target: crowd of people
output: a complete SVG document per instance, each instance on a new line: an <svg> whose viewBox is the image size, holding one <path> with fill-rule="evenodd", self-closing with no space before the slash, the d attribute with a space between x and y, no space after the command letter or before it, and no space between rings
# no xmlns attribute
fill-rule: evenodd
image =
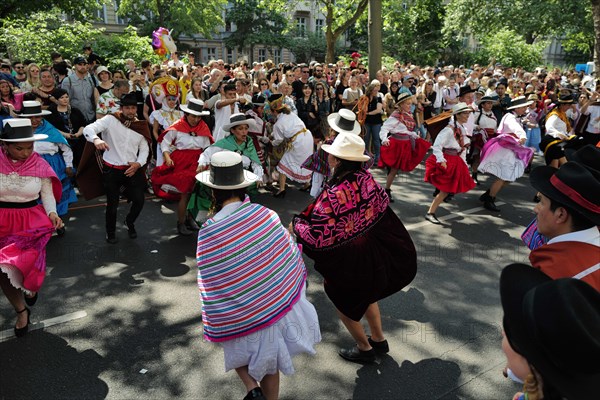
<svg viewBox="0 0 600 400"><path fill-rule="evenodd" d="M581 398L598 391L599 370L594 360L600 351L600 267L600 187L600 82L579 72L539 69L531 72L500 65L428 67L397 63L370 78L358 52L350 63L275 64L271 62L228 65L217 59L205 65L180 61L178 52L162 66L128 59L126 72L106 68L90 46L70 64L54 53L52 66L18 61L3 63L0 81L2 135L0 212L3 222L0 234L0 285L16 313L15 336L27 334L30 314L45 276L45 247L54 231L64 236L69 205L79 198L106 196L105 230L107 243L118 244L117 225L119 200L124 196L131 204L124 221L130 239L137 238L136 221L143 209L146 191L177 204L177 233L186 237L198 231L198 275L205 339L223 344L226 370L235 369L247 390L246 399L277 399L280 373L294 373L291 357L303 352L314 353L314 345L321 340L317 313L305 295L307 271L300 253L314 259L316 271L325 277L324 288L356 345L338 351L346 361L369 363L388 350L377 302L409 285L417 272L416 251L408 232L390 206L395 177L425 164L425 181L434 186L433 200L424 218L433 224L442 224L435 214L441 204L479 186L479 173L494 176L493 183L479 196L484 208L497 213L496 198L501 189L530 171L534 156L547 164L530 172L531 185L537 190L536 218L524 233L533 266L509 266L503 272L500 285L504 312L504 349L508 357L507 376L525 383L524 398ZM271 193L276 198L285 198L291 180L312 196L312 204L296 215L287 230L275 212L257 203L259 193ZM536 298L554 300L564 295L552 314L532 301ZM283 332L290 324L301 327L302 337L290 341ZM371 174L374 169L385 169L386 183L381 187ZM553 325L558 317L565 328L557 334ZM569 342L569 355L556 346ZM261 340L237 340L253 333ZM369 336L360 321L367 319Z"/></svg>

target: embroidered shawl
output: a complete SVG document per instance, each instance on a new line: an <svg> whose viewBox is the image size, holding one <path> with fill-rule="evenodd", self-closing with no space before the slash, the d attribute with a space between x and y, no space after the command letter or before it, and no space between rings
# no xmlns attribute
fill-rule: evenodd
<svg viewBox="0 0 600 400"><path fill-rule="evenodd" d="M173 130L178 131L184 133L188 133L194 136L203 136L209 138L211 144L214 143L214 140L209 129L207 124L202 120L194 127L190 126L186 119L185 115L162 132L158 139L158 142L162 142L165 134L169 131Z"/></svg>
<svg viewBox="0 0 600 400"><path fill-rule="evenodd" d="M391 118L395 118L405 125L408 130L408 131L413 132L415 131L416 123L411 113L409 112L401 112L397 110L392 113Z"/></svg>
<svg viewBox="0 0 600 400"><path fill-rule="evenodd" d="M365 233L382 217L389 203L389 198L382 187L377 183L369 172L364 169L350 175L334 187L326 186L320 196L304 211L298 216L294 218L294 231L304 244L313 250L328 249L341 245Z"/></svg>
<svg viewBox="0 0 600 400"><path fill-rule="evenodd" d="M202 301L202 311L205 339L214 342L221 342L245 336L274 324L291 310L300 297L306 278L306 271L301 253L275 212L258 204L253 205L247 196L241 206L229 216L219 221L210 218L201 228L198 235L197 259L198 267L198 284Z"/></svg>

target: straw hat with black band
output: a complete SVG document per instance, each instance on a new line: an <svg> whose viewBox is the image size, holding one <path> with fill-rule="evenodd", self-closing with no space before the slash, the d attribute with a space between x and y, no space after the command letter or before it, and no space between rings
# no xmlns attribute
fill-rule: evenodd
<svg viewBox="0 0 600 400"><path fill-rule="evenodd" d="M524 96L520 96L513 99L512 100L510 104L506 109L507 111L529 106L534 102L531 100L526 100L528 99Z"/></svg>
<svg viewBox="0 0 600 400"><path fill-rule="evenodd" d="M51 112L47 110L43 110L40 102L36 101L23 101L21 112L17 116L21 118L26 118L31 117L51 115Z"/></svg>
<svg viewBox="0 0 600 400"><path fill-rule="evenodd" d="M0 133L0 140L9 143L38 141L47 139L49 135L43 134L34 134L30 119L5 119Z"/></svg>
<svg viewBox="0 0 600 400"><path fill-rule="evenodd" d="M362 131L360 125L356 119L356 114L350 110L346 109L340 109L339 112L330 114L327 119L329 126L337 132L342 133L358 134Z"/></svg>
<svg viewBox="0 0 600 400"><path fill-rule="evenodd" d="M205 116L210 115L210 112L204 109L204 103L201 99L190 98L186 105L181 105L180 108L184 113L190 114L198 116Z"/></svg>

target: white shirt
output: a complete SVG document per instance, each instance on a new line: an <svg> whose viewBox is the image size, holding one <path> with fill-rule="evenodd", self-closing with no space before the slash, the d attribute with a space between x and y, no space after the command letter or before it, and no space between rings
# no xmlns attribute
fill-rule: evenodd
<svg viewBox="0 0 600 400"><path fill-rule="evenodd" d="M230 117L232 114L239 113L239 109L238 102L234 103L233 111L231 111L231 105L227 105L221 108L216 107L223 100L218 100L215 104L215 123L213 131L215 142L220 140L224 138L229 135L229 132L223 131L222 127L230 122Z"/></svg>
<svg viewBox="0 0 600 400"><path fill-rule="evenodd" d="M210 138L203 136L192 136L191 134L173 130L169 130L164 136L160 145L161 153L166 151L171 152L173 144L177 150L197 149L204 149L210 146Z"/></svg>
<svg viewBox="0 0 600 400"><path fill-rule="evenodd" d="M522 124L518 121L516 115L510 112L504 115L498 127L497 133L499 134L510 133L514 134L520 139L526 139L526 133L523 128Z"/></svg>
<svg viewBox="0 0 600 400"><path fill-rule="evenodd" d="M83 131L86 140L93 143L95 139L99 138L97 134L102 134L102 139L109 145L109 150L104 151L103 156L103 160L110 164L118 166L126 166L130 162L138 162L141 166L145 165L149 152L149 146L144 136L124 126L117 118L112 115L107 116L85 127Z"/></svg>
<svg viewBox="0 0 600 400"><path fill-rule="evenodd" d="M551 136L557 138L565 139L569 134L567 131L567 127L566 123L559 118L556 114L552 114L546 121L545 125L546 129L546 134Z"/></svg>
<svg viewBox="0 0 600 400"><path fill-rule="evenodd" d="M600 133L600 124L597 120L600 116L600 105L589 105L586 114L590 115L590 120L586 128L586 131L592 133L596 133L596 134Z"/></svg>
<svg viewBox="0 0 600 400"><path fill-rule="evenodd" d="M0 173L0 182L2 182L0 194L0 201L5 202L9 202L24 203L36 200L41 197L43 207L48 215L52 212L56 212L56 201L53 192L50 178L42 178L31 176L23 176L12 173L7 175Z"/></svg>
<svg viewBox="0 0 600 400"><path fill-rule="evenodd" d="M432 147L433 154L436 158L436 162L439 163L446 162L443 152L443 149L454 149L461 152L461 147L454 135L454 123L447 125L438 135ZM471 142L466 134L466 130L464 126L458 123L463 139L464 146ZM460 156L466 164L466 147L460 155Z"/></svg>
<svg viewBox="0 0 600 400"><path fill-rule="evenodd" d="M477 128L478 127L481 129L491 129L496 130L498 124L495 116L492 111L488 113L482 111L474 113L474 121L476 124L479 118L479 124L474 126ZM481 119L479 117L481 113Z"/></svg>
<svg viewBox="0 0 600 400"><path fill-rule="evenodd" d="M34 151L41 155L44 154L53 155L62 150L62 155L65 162L67 168L73 167L73 153L70 147L63 143L55 143L47 141L34 141Z"/></svg>
<svg viewBox="0 0 600 400"><path fill-rule="evenodd" d="M389 141L388 135L392 133L405 134L415 138L420 137L413 131L409 131L405 124L404 124L399 120L393 116L390 116L384 123L381 128L380 133L380 138L382 143Z"/></svg>
<svg viewBox="0 0 600 400"><path fill-rule="evenodd" d="M548 244L568 241L572 241L581 242L589 244L600 247L600 232L598 227L593 227L588 229L579 231L572 232L554 237L548 241Z"/></svg>

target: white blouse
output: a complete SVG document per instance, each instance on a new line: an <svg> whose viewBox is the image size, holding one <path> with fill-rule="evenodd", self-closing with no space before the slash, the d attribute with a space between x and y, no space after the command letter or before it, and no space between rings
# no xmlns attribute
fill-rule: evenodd
<svg viewBox="0 0 600 400"><path fill-rule="evenodd" d="M453 149L461 152L461 147L454 135L454 123L447 126L438 134L432 147L432 151L437 163L441 163L446 162L443 152L443 149ZM470 143L470 139L466 134L466 130L462 124L458 124L463 138L463 143L465 146ZM460 155L460 156L466 164L466 147Z"/></svg>
<svg viewBox="0 0 600 400"><path fill-rule="evenodd" d="M0 174L1 189L0 194L0 201L5 202L9 202L24 203L36 200L41 197L43 207L48 215L53 212L56 212L56 201L53 194L52 185L50 178L43 178L28 176L23 176L19 175L15 172L8 174Z"/></svg>
<svg viewBox="0 0 600 400"><path fill-rule="evenodd" d="M44 154L54 155L60 151L62 151L62 156L65 162L67 168L73 167L73 153L71 147L63 143L56 143L45 141L34 141L34 151L41 155Z"/></svg>
<svg viewBox="0 0 600 400"><path fill-rule="evenodd" d="M173 130L169 130L164 136L160 146L161 152L171 152L173 144L177 150L195 149L204 149L210 146L210 138L203 136L192 136L191 134Z"/></svg>

